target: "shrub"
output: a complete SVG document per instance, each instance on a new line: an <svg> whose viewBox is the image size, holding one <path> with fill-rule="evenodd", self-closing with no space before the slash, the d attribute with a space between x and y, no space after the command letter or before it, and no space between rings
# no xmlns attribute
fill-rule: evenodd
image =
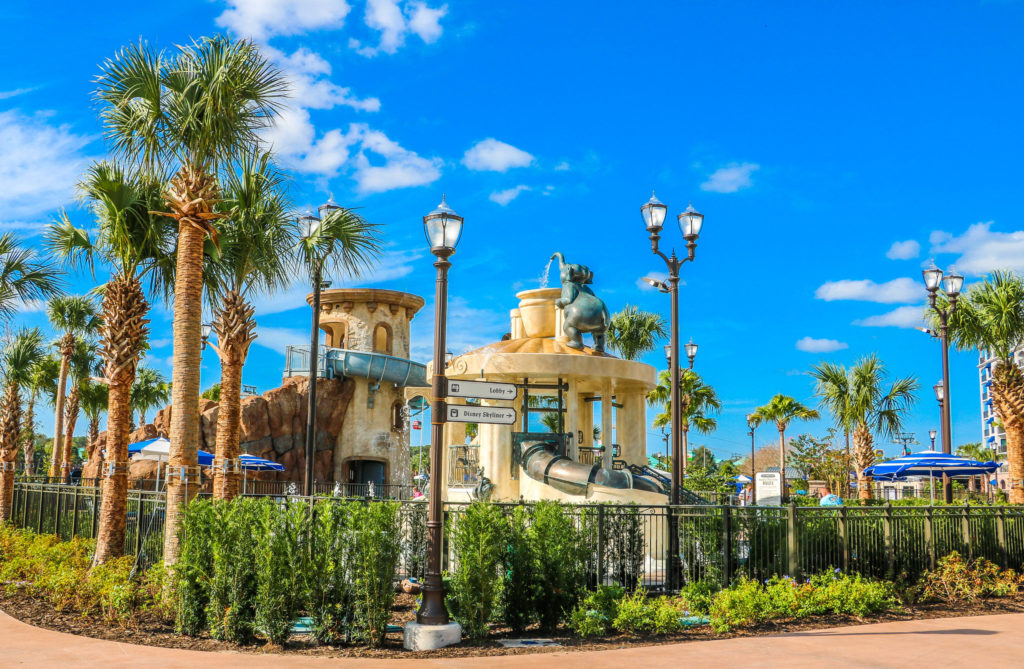
<svg viewBox="0 0 1024 669"><path fill-rule="evenodd" d="M1020 592L1024 581L1024 576L1019 576L1012 570L1001 571L995 564L983 558L967 561L958 552L953 552L939 560L936 570L926 572L919 583L922 598L928 600L936 600L955 605L972 602L980 598L995 596L1004 596Z"/></svg>
<svg viewBox="0 0 1024 669"><path fill-rule="evenodd" d="M535 580L538 591L536 613L542 628L549 630L555 629L563 618L574 608L584 589L585 563L580 532L562 506L555 502L545 501L535 504L532 524L528 532L537 556Z"/></svg>
<svg viewBox="0 0 1024 669"><path fill-rule="evenodd" d="M273 644L283 645L290 634L292 623L296 617L304 600L302 572L303 554L300 548L300 540L307 523L308 505L302 502L284 503L279 506L269 500L260 500L257 509L255 530L257 534L256 541L257 596L255 606L255 627Z"/></svg>
<svg viewBox="0 0 1024 669"><path fill-rule="evenodd" d="M685 615L680 599L667 597L649 598L646 591L641 588L623 597L619 603L613 625L616 630L627 634L647 635L651 634L662 635L682 630L681 618Z"/></svg>
<svg viewBox="0 0 1024 669"><path fill-rule="evenodd" d="M215 515L212 503L206 500L195 499L187 506L181 528L179 558L174 568L176 608L175 628L179 633L195 637L207 628L206 609L209 602L209 582L212 570L212 552L211 545L213 540Z"/></svg>
<svg viewBox="0 0 1024 669"><path fill-rule="evenodd" d="M209 581L209 598L205 612L211 637L243 644L252 639L254 632L255 606L257 590L256 561L256 539L252 530L256 521L259 503L251 499L240 498L230 502L216 501L212 510L215 529L210 538L211 570Z"/></svg>
<svg viewBox="0 0 1024 669"><path fill-rule="evenodd" d="M352 564L355 596L354 623L356 634L372 646L381 646L385 639L387 623L395 596L394 581L400 550L400 543L396 530L398 519L398 504L391 502L377 502L365 504L355 504L351 510L351 524L355 531L352 537Z"/></svg>
<svg viewBox="0 0 1024 669"><path fill-rule="evenodd" d="M727 632L736 627L746 627L755 625L764 619L768 606L768 595L759 582L743 578L730 587L722 590L715 595L709 608L709 623L716 632Z"/></svg>
<svg viewBox="0 0 1024 669"><path fill-rule="evenodd" d="M611 631L613 622L618 614L619 605L625 593L624 588L617 586L599 586L596 590L586 596L583 601L574 608L569 617L568 626L578 635L585 638L604 635Z"/></svg>
<svg viewBox="0 0 1024 669"><path fill-rule="evenodd" d="M642 518L635 504L629 506L616 508L604 514L604 546L598 548L605 551L605 565L613 581L625 587L634 587L641 579L645 553L645 545Z"/></svg>
<svg viewBox="0 0 1024 669"><path fill-rule="evenodd" d="M691 582L682 587L679 594L679 598L684 602L687 610L694 614L707 614L710 609L711 603L715 595L721 588L718 582L706 580Z"/></svg>
<svg viewBox="0 0 1024 669"><path fill-rule="evenodd" d="M536 555L529 531L530 515L526 507L519 505L506 518L504 549L501 556L504 581L501 590L501 604L505 623L516 633L520 633L535 620L538 595L535 570Z"/></svg>
<svg viewBox="0 0 1024 669"><path fill-rule="evenodd" d="M484 502L473 502L454 521L449 523L449 539L456 567L450 578L449 598L454 600L458 620L471 638L480 638L486 636L489 623L492 619L502 583L499 571L503 549L505 520L501 511L497 506Z"/></svg>
<svg viewBox="0 0 1024 669"><path fill-rule="evenodd" d="M351 520L353 503L321 502L314 507L309 555L304 572L309 614L312 619L312 636L317 642L335 644L347 638L351 630L355 602L354 579L351 556L354 547L351 539L355 531Z"/></svg>

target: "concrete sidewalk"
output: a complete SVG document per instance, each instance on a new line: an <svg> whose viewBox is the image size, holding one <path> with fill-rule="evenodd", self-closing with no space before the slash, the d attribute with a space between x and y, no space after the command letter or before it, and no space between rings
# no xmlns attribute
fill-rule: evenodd
<svg viewBox="0 0 1024 669"><path fill-rule="evenodd" d="M873 624L763 637L739 638L594 652L556 653L431 660L390 660L340 659L179 650L131 645L60 633L28 626L0 612L0 667L31 666L35 668L174 669L333 667L351 668L370 665L375 669L410 668L417 664L431 666L545 669L647 667L737 667L742 669L824 667L969 667L980 664L995 667L1024 666L1024 614L1005 614L975 617Z"/></svg>

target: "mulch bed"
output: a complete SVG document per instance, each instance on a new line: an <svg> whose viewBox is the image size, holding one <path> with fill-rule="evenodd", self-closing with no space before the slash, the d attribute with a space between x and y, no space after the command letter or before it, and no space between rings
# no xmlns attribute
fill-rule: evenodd
<svg viewBox="0 0 1024 669"><path fill-rule="evenodd" d="M490 638L480 641L467 640L457 646L426 652L404 651L400 633L389 634L384 648L316 646L296 635L284 648L259 645L241 646L203 636L195 638L176 635L172 625L153 616L143 616L136 625L124 628L74 613L56 611L47 603L22 595L0 596L0 609L18 620L41 628L113 641L170 648L212 651L227 651L335 657L392 658L464 657L554 652L570 650L589 651L804 631L879 622L1024 612L1024 597L984 600L969 606L953 607L941 604L923 604L907 607L901 611L860 618L849 616L822 616L811 619L778 621L725 634L716 634L707 625L669 636L645 637L623 635L587 640L579 639L563 629L551 635L532 630L523 635L513 635L507 629L495 628ZM531 637L551 638L562 646L507 649L498 644L497 639ZM415 600L411 595L399 595L393 610L391 624L400 625L415 617Z"/></svg>

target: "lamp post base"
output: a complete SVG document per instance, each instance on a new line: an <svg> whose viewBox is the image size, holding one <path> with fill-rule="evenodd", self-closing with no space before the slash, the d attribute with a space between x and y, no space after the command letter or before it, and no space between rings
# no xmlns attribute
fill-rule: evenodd
<svg viewBox="0 0 1024 669"><path fill-rule="evenodd" d="M413 651L433 650L461 643L461 626L455 622L439 625L420 624L412 621L405 624L403 634L403 645L405 649Z"/></svg>

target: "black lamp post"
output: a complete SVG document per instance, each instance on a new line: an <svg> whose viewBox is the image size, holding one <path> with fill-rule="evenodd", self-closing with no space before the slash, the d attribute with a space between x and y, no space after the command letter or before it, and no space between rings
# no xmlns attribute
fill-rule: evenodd
<svg viewBox="0 0 1024 669"><path fill-rule="evenodd" d="M934 428L929 430L929 435L931 443L931 450L935 450L935 443L937 432Z"/></svg>
<svg viewBox="0 0 1024 669"><path fill-rule="evenodd" d="M939 330L938 334L941 344L942 366L942 395L939 399L942 405L941 423L942 437L942 453L951 454L951 402L949 382L949 364L948 321L955 308L965 278L954 272L945 275L941 269L933 265L922 272L929 299L929 305L939 318ZM946 503L952 503L952 485L948 477L944 477L944 496ZM948 298L947 306L939 306L937 299L940 286Z"/></svg>
<svg viewBox="0 0 1024 669"><path fill-rule="evenodd" d="M694 343L692 337L684 347L688 360L689 365L688 369L693 369L694 360L698 350L698 345Z"/></svg>
<svg viewBox="0 0 1024 669"><path fill-rule="evenodd" d="M434 264L436 271L435 316L432 388L433 401L431 409L432 434L430 448L430 487L427 529L428 558L421 605L416 614L418 624L443 625L449 623L449 614L445 605L444 588L441 574L442 524L442 446L446 407L445 401L447 390L445 371L447 359L446 351L447 275L451 264L449 259L454 253L462 232L463 218L450 208L443 197L441 204L423 218L424 230L432 253L436 258Z"/></svg>
<svg viewBox="0 0 1024 669"><path fill-rule="evenodd" d="M752 493L751 498L751 503L755 502L756 488L755 448L755 430L758 424L754 414L748 414L746 418L749 429L749 435L751 438L751 457L750 461L751 465L751 489Z"/></svg>
<svg viewBox="0 0 1024 669"><path fill-rule="evenodd" d="M669 292L671 300L671 324L670 353L672 468L670 499L671 505L678 505L680 500L680 464L685 455L681 453L681 413L679 403L680 370L679 365L679 333L678 312L679 308L678 289L680 268L686 262L694 259L697 242L703 223L703 216L690 205L676 217L687 248L687 256L679 260L673 251L669 257L659 250L659 242L668 207L660 202L653 193L651 199L641 207L642 217L649 235L652 252L664 260L669 271L668 284L648 279L647 281L663 292ZM679 567L678 534L675 515L670 513L670 542L671 564L668 582L673 589L677 586Z"/></svg>
<svg viewBox="0 0 1024 669"><path fill-rule="evenodd" d="M319 327L321 290L331 284L322 280L324 257L315 257L313 261L313 273L312 277L313 293L311 338L305 449L305 469L303 481L303 494L308 497L314 494L314 476L317 382L319 371ZM310 211L298 218L299 225L305 239L313 237L318 231L323 220L342 208L331 198L318 208L318 215Z"/></svg>

